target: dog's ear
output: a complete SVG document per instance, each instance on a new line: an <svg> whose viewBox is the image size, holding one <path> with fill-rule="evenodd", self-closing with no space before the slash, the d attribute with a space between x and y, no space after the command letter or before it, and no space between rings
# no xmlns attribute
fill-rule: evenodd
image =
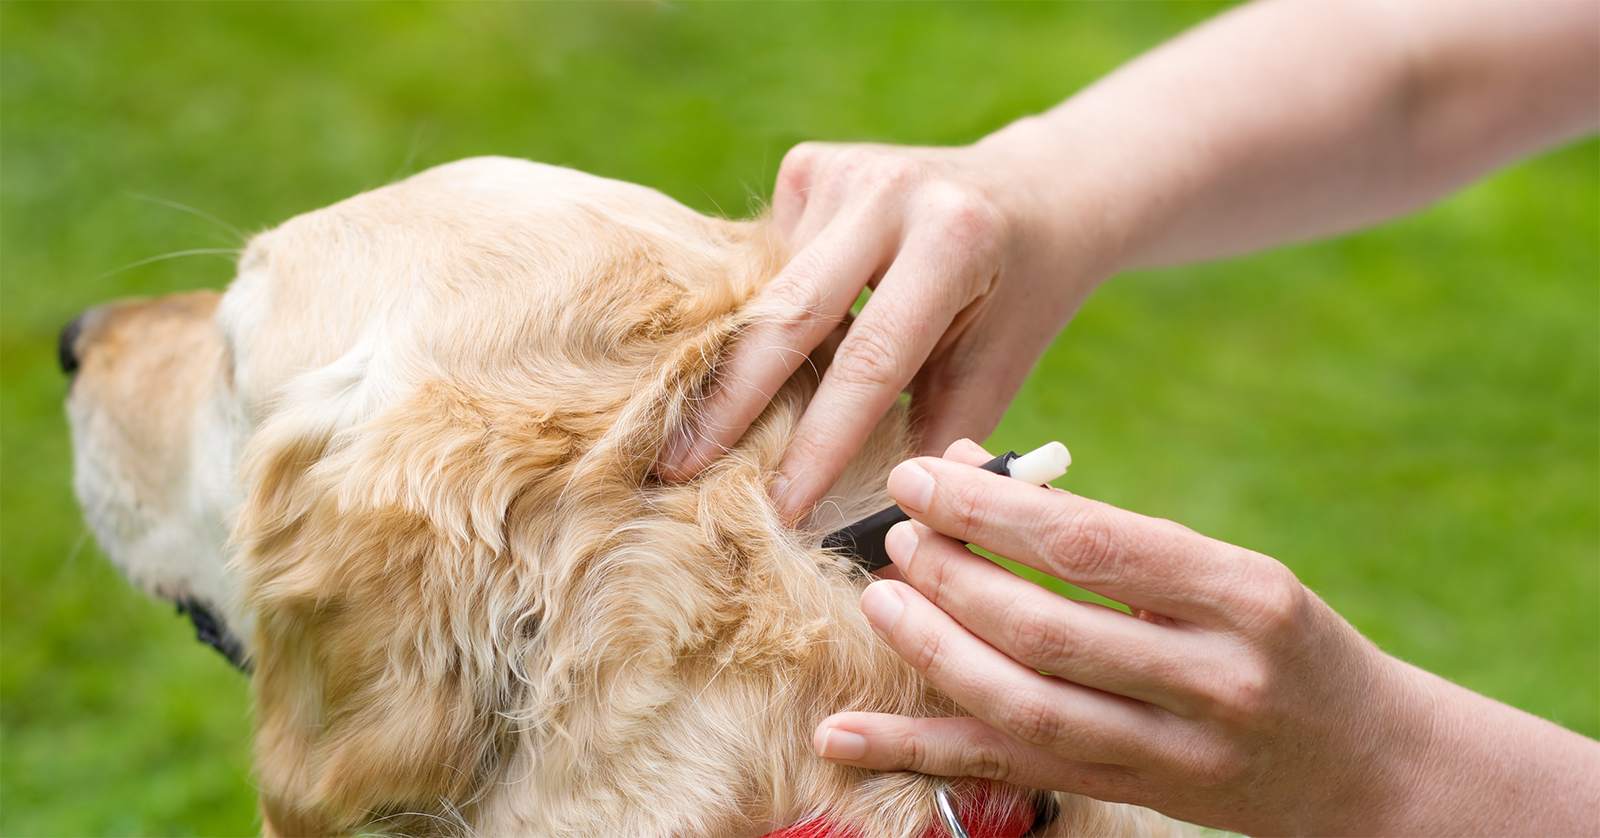
<svg viewBox="0 0 1600 838"><path fill-rule="evenodd" d="M618 406L613 420L578 464L575 480L603 480L637 486L645 483L661 451L673 433L693 426L699 405L703 403L714 385L713 373L748 322L748 314L736 310L714 318L680 335L676 342L665 347L655 359L648 378L641 379L632 396Z"/></svg>
<svg viewBox="0 0 1600 838"><path fill-rule="evenodd" d="M361 399L359 384L320 404L342 418L313 420L290 403L260 430L245 460L250 490L235 534L256 617L257 750L264 813L282 834L338 833L397 812L448 812L493 772L511 735L507 722L523 704L546 590L562 583L547 574L578 571L579 561L543 568L542 557L571 550L554 544L562 521L629 514L617 497L640 487L669 428L682 422L741 325L737 315L725 314L677 333L611 406L571 404L560 410L493 397L455 382L429 382L369 417L338 399Z"/></svg>
<svg viewBox="0 0 1600 838"><path fill-rule="evenodd" d="M526 549L510 549L506 517L516 506L541 503L536 476L558 471L580 436L551 417L471 401L451 387L425 387L354 428L317 438L318 425L300 424L300 434L268 426L249 456L252 490L239 522L240 558L258 619L256 650L258 762L264 812L278 833L311 835L349 831L374 818L405 812L449 812L496 766L511 710L517 707L539 608L536 565Z"/></svg>
<svg viewBox="0 0 1600 838"><path fill-rule="evenodd" d="M664 273L665 263L684 273L692 259L628 250L574 293L574 305L530 311L526 328L445 329L427 345L356 346L332 365L301 375L276 402L252 441L242 469L249 490L235 532L240 565L256 616L257 747L263 809L272 829L282 834L336 834L397 813L450 814L490 779L518 732L513 720L525 714L542 636L537 629L551 592L586 565L564 535L581 518L596 533L625 518L669 432L683 425L745 321L742 309L763 277L754 260L703 259L693 282ZM742 273L729 272L727 260L744 263Z"/></svg>

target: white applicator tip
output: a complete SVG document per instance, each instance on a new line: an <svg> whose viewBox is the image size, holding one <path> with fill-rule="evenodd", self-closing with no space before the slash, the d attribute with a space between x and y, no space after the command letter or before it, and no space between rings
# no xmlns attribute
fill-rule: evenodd
<svg viewBox="0 0 1600 838"><path fill-rule="evenodd" d="M1070 451L1061 443L1056 440L1011 461L1008 470L1011 477L1025 482L1031 485L1043 485L1065 474L1071 463Z"/></svg>

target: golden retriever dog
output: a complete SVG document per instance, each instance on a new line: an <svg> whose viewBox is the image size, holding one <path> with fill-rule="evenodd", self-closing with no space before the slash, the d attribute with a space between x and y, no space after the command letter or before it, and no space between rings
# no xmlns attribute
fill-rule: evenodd
<svg viewBox="0 0 1600 838"><path fill-rule="evenodd" d="M928 716L961 712L875 637L857 606L866 575L817 545L823 532L886 505L885 478L912 443L904 414L891 414L811 521L796 529L776 516L767 487L814 384L797 376L730 453L690 483L662 484L651 468L669 433L688 424L720 359L760 310L753 300L784 257L766 224L706 218L650 189L529 162L493 158L458 161L294 219L248 243L229 290L110 304L86 312L63 334L62 362L76 374L68 400L76 457L75 485L95 536L133 583L190 611L211 641L252 670L263 830L270 835L396 834L572 836L943 836L935 803L944 778L870 772L821 762L811 751L813 727L830 712L853 709ZM1148 810L967 780L950 786L971 835L1164 833L1176 826Z"/></svg>

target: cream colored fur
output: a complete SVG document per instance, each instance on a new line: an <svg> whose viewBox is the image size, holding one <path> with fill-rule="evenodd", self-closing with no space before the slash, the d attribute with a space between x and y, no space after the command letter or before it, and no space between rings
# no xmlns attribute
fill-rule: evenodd
<svg viewBox="0 0 1600 838"><path fill-rule="evenodd" d="M775 515L766 490L812 385L792 380L731 454L689 484L662 485L649 470L668 433L688 422L717 362L759 310L751 302L783 258L763 224L705 218L648 189L527 162L491 158L460 161L292 220L251 242L230 290L97 309L79 340L83 366L70 398L80 495L101 542L130 577L163 597L197 596L247 630L256 672L257 764L266 831L277 834L754 835L822 814L867 836L920 836L932 821L934 777L866 772L820 762L811 752L811 730L827 713L854 708L929 716L959 712L875 638L857 604L865 578L815 546L821 531L885 504L884 477L911 447L904 415L890 415L807 528L787 528ZM1068 796L1054 830L1064 834L1163 834L1174 826L1147 811ZM996 805L1031 805L1030 792L1000 790Z"/></svg>

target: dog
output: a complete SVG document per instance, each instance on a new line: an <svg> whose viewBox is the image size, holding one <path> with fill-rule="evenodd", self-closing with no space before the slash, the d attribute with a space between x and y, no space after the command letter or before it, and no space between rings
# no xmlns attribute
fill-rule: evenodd
<svg viewBox="0 0 1600 838"><path fill-rule="evenodd" d="M779 519L767 489L815 381L798 374L729 453L689 483L663 484L651 470L670 433L689 425L719 363L744 329L764 316L756 295L785 258L768 223L707 218L648 188L524 161L483 157L445 165L294 219L249 241L227 293L205 291L91 308L62 334L78 496L97 541L132 583L190 613L204 638L253 673L260 808L266 835L639 835L942 836L935 800L947 779L826 764L811 753L811 731L826 714L847 709L942 717L962 712L875 637L857 606L866 575L818 545L822 533L888 504L884 479L915 442L903 411L888 415L814 516L799 528ZM1140 808L966 779L949 786L971 834L1167 834L1177 825Z"/></svg>

